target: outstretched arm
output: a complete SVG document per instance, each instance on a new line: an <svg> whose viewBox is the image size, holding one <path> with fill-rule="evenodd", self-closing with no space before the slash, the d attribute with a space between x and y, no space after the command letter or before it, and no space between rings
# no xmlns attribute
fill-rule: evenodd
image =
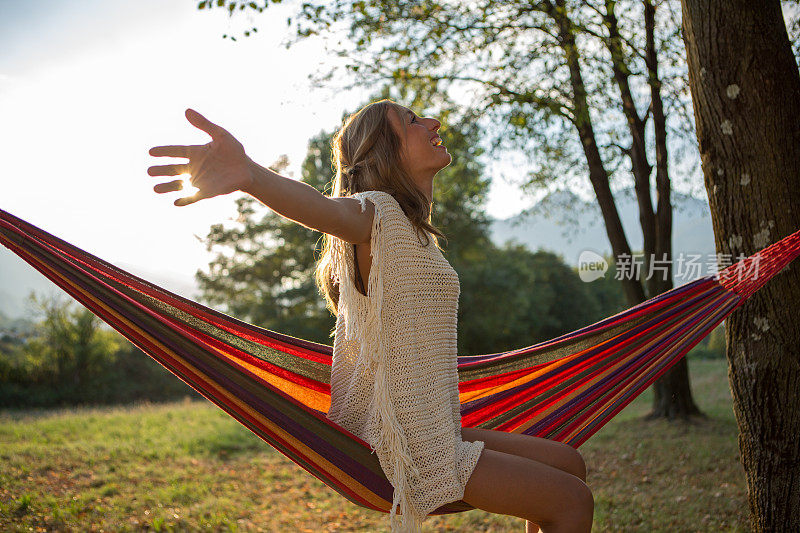
<svg viewBox="0 0 800 533"><path fill-rule="evenodd" d="M249 194L280 215L306 227L336 236L348 242L359 244L369 242L374 209L369 203L366 211L361 213L361 204L357 199L327 197L309 185L280 175L255 163L247 156L241 143L223 128L211 122L194 110L186 110L186 117L191 124L210 135L212 141L204 145L182 146L160 146L150 149L150 155L158 157L175 157L189 159L188 163L153 166L148 169L150 176L176 176L182 174L191 174L191 184L199 190L194 195L176 200L175 206L185 206L200 200L230 193L239 190ZM181 190L183 180L174 180L154 186L155 193L163 193Z"/></svg>

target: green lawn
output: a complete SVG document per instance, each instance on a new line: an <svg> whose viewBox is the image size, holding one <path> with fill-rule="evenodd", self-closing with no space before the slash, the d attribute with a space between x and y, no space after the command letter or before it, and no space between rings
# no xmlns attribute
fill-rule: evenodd
<svg viewBox="0 0 800 533"><path fill-rule="evenodd" d="M0 413L0 531L88 530L121 531L129 530L348 531L388 531L386 515L356 507L269 447L212 404L189 402L116 408ZM736 423L733 415L725 360L688 360L695 400L708 419L690 425L640 420L648 411L653 392L648 390L580 448L588 465L588 482L595 495L595 531L747 531L747 500L744 473L739 461ZM426 531L522 531L522 520L475 511L426 520Z"/></svg>

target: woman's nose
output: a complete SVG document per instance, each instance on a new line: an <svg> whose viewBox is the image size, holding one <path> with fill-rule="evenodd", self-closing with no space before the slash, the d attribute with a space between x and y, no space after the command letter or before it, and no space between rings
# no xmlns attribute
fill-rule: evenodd
<svg viewBox="0 0 800 533"><path fill-rule="evenodd" d="M427 127L433 131L434 131L438 130L441 126L441 124L437 119L433 118L428 118L425 120L429 121L429 126Z"/></svg>

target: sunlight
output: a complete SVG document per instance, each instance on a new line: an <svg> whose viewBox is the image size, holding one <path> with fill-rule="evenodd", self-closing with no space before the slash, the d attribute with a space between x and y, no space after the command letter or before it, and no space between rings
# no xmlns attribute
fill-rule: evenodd
<svg viewBox="0 0 800 533"><path fill-rule="evenodd" d="M181 174L177 176L181 181L181 191L184 191L189 194L183 195L186 196L193 195L197 193L199 189L190 183L191 175L187 173L185 174Z"/></svg>

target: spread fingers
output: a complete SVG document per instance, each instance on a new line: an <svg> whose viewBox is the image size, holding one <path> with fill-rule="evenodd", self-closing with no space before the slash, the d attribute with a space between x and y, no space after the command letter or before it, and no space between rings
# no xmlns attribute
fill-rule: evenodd
<svg viewBox="0 0 800 533"><path fill-rule="evenodd" d="M174 176L189 173L189 164L171 164L169 165L164 165L152 166L148 168L148 174L151 176Z"/></svg>
<svg viewBox="0 0 800 533"><path fill-rule="evenodd" d="M149 154L156 157L168 157L191 158L197 155L205 146L203 145L168 145L164 146L157 146L150 149Z"/></svg>
<svg viewBox="0 0 800 533"><path fill-rule="evenodd" d="M174 205L179 207L189 205L208 197L200 192L198 192L191 196L177 199L173 203Z"/></svg>
<svg viewBox="0 0 800 533"><path fill-rule="evenodd" d="M158 184L153 187L154 191L159 194L171 192L178 191L183 189L183 180L175 180L170 182Z"/></svg>

